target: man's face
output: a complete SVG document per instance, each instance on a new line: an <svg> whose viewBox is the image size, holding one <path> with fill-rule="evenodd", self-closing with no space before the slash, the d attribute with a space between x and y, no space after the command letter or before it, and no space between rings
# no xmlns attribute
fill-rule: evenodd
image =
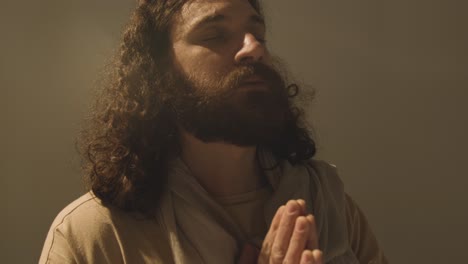
<svg viewBox="0 0 468 264"><path fill-rule="evenodd" d="M171 31L173 72L177 85L181 87L179 98L175 105L179 120L183 128L205 142L222 141L238 145L255 145L265 143L279 136L284 125L289 106L284 82L277 72L267 65L270 63L270 57L264 44L265 34L265 26L262 18L247 0L193 0L187 2L182 8L180 16L175 19Z"/></svg>

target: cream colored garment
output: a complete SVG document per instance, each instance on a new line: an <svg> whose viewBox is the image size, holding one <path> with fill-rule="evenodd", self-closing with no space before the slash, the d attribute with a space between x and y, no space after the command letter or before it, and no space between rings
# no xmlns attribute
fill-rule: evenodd
<svg viewBox="0 0 468 264"><path fill-rule="evenodd" d="M154 220L143 219L137 215L129 214L113 207L105 207L92 193L88 192L64 208L54 220L47 236L40 258L39 263L64 264L115 264L126 263L130 264L149 263L172 263L171 251L168 246L166 235L158 223Z"/></svg>
<svg viewBox="0 0 468 264"><path fill-rule="evenodd" d="M89 192L66 207L57 217L50 228L39 263L174 263L234 263L244 242L252 242L259 245L262 241L249 241L249 239L220 205L210 198L202 187L190 175L186 167L179 163L174 168L170 176L170 184L161 206L160 217L155 220L148 220L112 207L106 207ZM265 223L269 224L278 207L291 199L301 198L307 200L308 210L316 216L320 239L320 246L324 253L327 264L353 263L372 264L387 263L379 247L362 214L350 199L344 194L343 187L336 173L335 168L323 162L313 161L308 165L292 166L286 161L278 169L267 174L274 191L273 195L265 205Z"/></svg>
<svg viewBox="0 0 468 264"><path fill-rule="evenodd" d="M163 201L161 208L161 218L169 234L171 246L176 263L234 263L244 243L255 243L260 247L259 241L252 241L243 233L221 205L215 202L190 174L189 170L180 160L174 167L170 175L169 190ZM305 199L308 213L312 213L316 216L320 247L324 252L325 262L329 264L349 264L360 263L349 241L355 241L348 237L347 212L347 199L341 182L336 173L335 168L323 162L312 161L307 165L292 166L287 162L283 162L278 168L267 173L267 177L275 192L264 206L265 223L270 223L277 209L291 199ZM365 241L374 244L368 247L375 252L367 252L365 243L360 245L366 253L367 259L362 259L361 263L387 263L367 225L361 227L364 235L370 237ZM262 165L268 167L275 162L263 156Z"/></svg>
<svg viewBox="0 0 468 264"><path fill-rule="evenodd" d="M269 184L266 186L256 190L245 193L226 196L219 197L215 197L216 201L223 207L234 220L247 237L254 239L262 240L268 229L268 223L265 222L264 217L263 209L265 202L272 196L272 189Z"/></svg>

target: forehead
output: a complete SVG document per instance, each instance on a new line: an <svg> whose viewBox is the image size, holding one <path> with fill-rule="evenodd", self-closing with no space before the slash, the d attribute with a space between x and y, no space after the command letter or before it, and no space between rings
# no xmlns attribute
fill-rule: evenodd
<svg viewBox="0 0 468 264"><path fill-rule="evenodd" d="M254 21L263 24L263 19L251 5L248 0L190 0L182 8L180 14L174 22L173 26L173 30L179 33L185 32L195 28L204 22L217 22L225 20L241 21L246 18L253 18Z"/></svg>

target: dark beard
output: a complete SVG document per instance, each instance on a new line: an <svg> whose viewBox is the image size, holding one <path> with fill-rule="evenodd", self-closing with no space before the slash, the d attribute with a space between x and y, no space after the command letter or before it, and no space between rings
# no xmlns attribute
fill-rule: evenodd
<svg viewBox="0 0 468 264"><path fill-rule="evenodd" d="M202 80L200 84L196 84L177 70L174 70L174 80L177 87L173 90L179 92L173 105L179 123L185 130L204 142L224 142L240 146L268 145L280 140L288 123L293 119L288 98L287 88L283 79L276 71L262 64L241 66L226 74L218 81ZM241 83L253 75L261 77L266 83L266 87L238 87Z"/></svg>

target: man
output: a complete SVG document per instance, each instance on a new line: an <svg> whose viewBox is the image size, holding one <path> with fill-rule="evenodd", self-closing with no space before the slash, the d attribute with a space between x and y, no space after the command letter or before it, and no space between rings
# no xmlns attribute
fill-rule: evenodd
<svg viewBox="0 0 468 264"><path fill-rule="evenodd" d="M81 141L86 161L85 171L90 191L66 207L57 217L50 230L39 263L321 263L387 263L362 213L346 194L333 166L311 159L315 152L314 142L301 122L300 110L293 105L293 98L298 92L296 85L287 86L265 46L265 24L258 1L253 0L148 0L140 3L126 32L110 83L98 98L90 126L86 129Z"/></svg>

